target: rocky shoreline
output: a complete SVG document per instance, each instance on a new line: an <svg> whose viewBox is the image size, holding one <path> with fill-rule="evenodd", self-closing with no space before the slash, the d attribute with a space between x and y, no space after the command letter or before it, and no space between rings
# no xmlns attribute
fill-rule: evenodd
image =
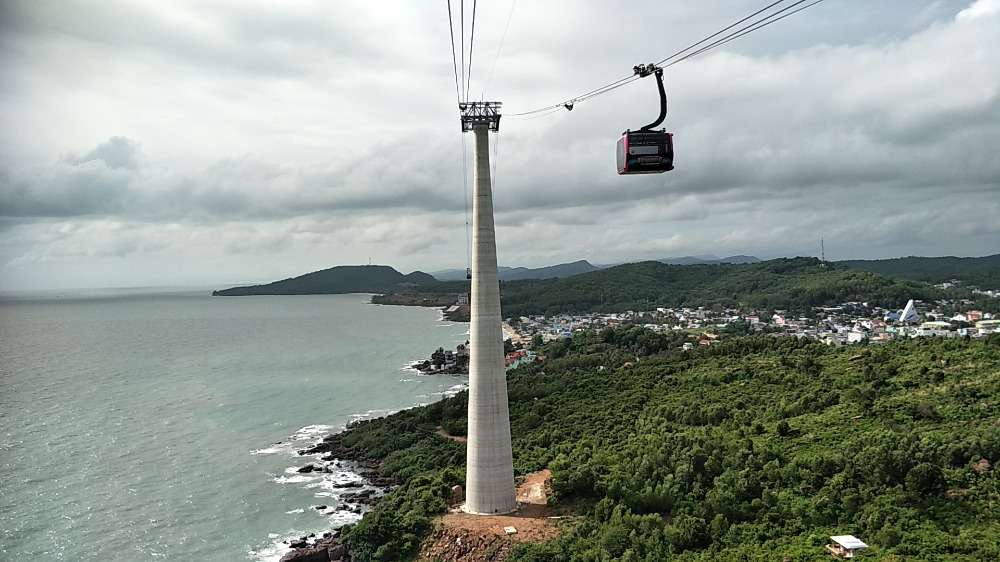
<svg viewBox="0 0 1000 562"><path fill-rule="evenodd" d="M459 365L444 366L436 369L429 359L412 363L409 368L415 369L424 375L436 375L440 374L461 375L469 375L469 370L468 365L457 366Z"/></svg>
<svg viewBox="0 0 1000 562"><path fill-rule="evenodd" d="M341 494L339 498L341 503L337 506L320 505L312 507L325 514L341 511L362 515L396 484L392 480L381 476L379 469L382 462L366 457L342 444L345 431L325 436L322 441L311 447L298 451L299 456L314 455L323 455L319 460L305 464L295 472L303 474L337 472L347 468L361 479L332 483L333 488L343 489L366 488L357 491ZM281 557L280 562L350 562L351 558L348 546L341 542L341 530L337 528L318 536L313 534L285 542L292 550Z"/></svg>
<svg viewBox="0 0 1000 562"><path fill-rule="evenodd" d="M341 489L364 488L354 492L339 494L339 506L317 505L312 508L326 515L343 512L364 516L396 483L391 479L383 477L380 472L381 461L369 458L343 444L345 433L352 427L350 423L344 431L328 435L311 447L296 451L301 456L322 455L318 461L310 462L295 470L301 474L330 474L348 469L361 479L332 483L333 488ZM318 536L314 534L284 541L291 550L281 557L279 562L351 562L348 545L341 542L341 528L335 528ZM454 375L468 375L468 365L451 365L437 368L428 359L412 363L410 367L425 375L449 374Z"/></svg>

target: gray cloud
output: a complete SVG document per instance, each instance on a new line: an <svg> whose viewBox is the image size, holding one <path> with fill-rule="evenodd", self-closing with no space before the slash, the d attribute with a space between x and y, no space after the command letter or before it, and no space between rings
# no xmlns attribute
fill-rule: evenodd
<svg viewBox="0 0 1000 562"><path fill-rule="evenodd" d="M115 136L81 156L70 155L65 158L66 162L76 166L96 161L102 161L106 167L112 169L125 168L133 170L138 166L138 157L139 147L135 142L125 137Z"/></svg>
<svg viewBox="0 0 1000 562"><path fill-rule="evenodd" d="M464 266L473 140L459 131L446 12L408 3L386 11L361 2L234 6L224 2L92 3L73 1L60 4L5 3L0 21L0 120L0 286L25 286L72 272L78 279L137 278L135 266L173 279L173 270L188 270L192 280L219 277L213 268L262 281L341 263L365 263L370 258L405 269ZM628 74L632 64L661 59L747 14L745 2L723 0L710 8L693 3L666 8L650 0L639 19L608 4L584 2L518 5L498 55L510 3L479 6L471 96L504 101L501 133L491 135L498 245L502 263L535 266L582 258L602 263L688 254L816 255L820 236L835 259L1000 252L1000 157L1000 11L1000 0L897 0L824 3L666 71L670 108L665 125L675 133L677 170L663 175L621 178L614 173L614 145L622 130L647 124L657 113L655 86L647 79L544 117L512 115L565 100Z"/></svg>

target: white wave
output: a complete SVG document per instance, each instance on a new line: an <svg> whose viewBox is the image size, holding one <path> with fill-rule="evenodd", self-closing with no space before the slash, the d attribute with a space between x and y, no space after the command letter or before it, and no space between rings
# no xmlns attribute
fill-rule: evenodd
<svg viewBox="0 0 1000 562"><path fill-rule="evenodd" d="M350 523L356 523L362 516L350 512L336 511L324 515L328 517L325 523L321 528L306 532L297 531L293 529L281 534L275 533L267 533L270 544L258 550L247 550L247 558L256 562L279 562L282 557L292 551L289 541L314 533L318 536L332 528L338 528ZM295 513L303 510L296 510L288 513Z"/></svg>
<svg viewBox="0 0 1000 562"><path fill-rule="evenodd" d="M298 514L303 513L305 512L304 508L297 508L299 509L295 509L288 511L284 512L287 514Z"/></svg>
<svg viewBox="0 0 1000 562"><path fill-rule="evenodd" d="M251 455L268 454L276 454L282 452L284 449L280 446L277 443L268 447L260 449L255 450L250 452Z"/></svg>
<svg viewBox="0 0 1000 562"><path fill-rule="evenodd" d="M361 519L362 515L344 511L337 511L329 515L330 523L332 527L341 527L348 524L355 523Z"/></svg>
<svg viewBox="0 0 1000 562"><path fill-rule="evenodd" d="M300 474L296 474L292 476L281 476L271 479L275 482L281 484L309 483L315 481L315 477Z"/></svg>
<svg viewBox="0 0 1000 562"><path fill-rule="evenodd" d="M369 410L362 414L355 414L351 416L352 420L350 421L355 421L371 419L387 416L399 411L398 409L384 409L380 410Z"/></svg>
<svg viewBox="0 0 1000 562"><path fill-rule="evenodd" d="M469 384L465 383L454 385L445 390L438 393L437 394L448 397L453 396L463 391L468 389L468 385Z"/></svg>
<svg viewBox="0 0 1000 562"><path fill-rule="evenodd" d="M270 545L260 550L251 550L247 552L248 557L255 562L277 562L286 554L291 551L290 547L279 540L275 540L278 536L272 533L268 537L275 541Z"/></svg>
<svg viewBox="0 0 1000 562"><path fill-rule="evenodd" d="M317 487L331 491L338 495L345 492L356 491L369 487L365 479L355 472L348 470L341 470L327 474L319 481L307 487Z"/></svg>
<svg viewBox="0 0 1000 562"><path fill-rule="evenodd" d="M300 429L289 438L296 441L309 439L313 439L321 435L329 434L334 426L318 424L317 424L304 427Z"/></svg>

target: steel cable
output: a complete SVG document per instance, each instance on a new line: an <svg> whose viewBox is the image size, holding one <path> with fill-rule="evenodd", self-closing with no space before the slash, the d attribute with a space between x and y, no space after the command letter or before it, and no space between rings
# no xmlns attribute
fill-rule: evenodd
<svg viewBox="0 0 1000 562"><path fill-rule="evenodd" d="M824 1L816 0L800 8L778 16L807 1L799 0L791 5L776 12L767 15L729 34L722 38L665 65L664 67L668 67L698 55L762 28ZM640 78L640 76L634 74L565 101L526 112L514 113L505 113L507 117L524 118L529 115L545 113L536 117L553 114L558 109L564 107L570 108L575 104L614 90ZM695 48L735 27L756 17L780 4L786 0L778 0L753 13L662 60L656 65L659 66Z"/></svg>

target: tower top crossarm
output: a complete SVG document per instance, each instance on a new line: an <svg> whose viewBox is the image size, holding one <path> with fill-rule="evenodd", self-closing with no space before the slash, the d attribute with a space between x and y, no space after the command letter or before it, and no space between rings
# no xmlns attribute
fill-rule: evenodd
<svg viewBox="0 0 1000 562"><path fill-rule="evenodd" d="M459 107L461 114L462 132L472 131L474 125L487 123L489 131L498 132L499 128L500 112L501 102L460 102Z"/></svg>

